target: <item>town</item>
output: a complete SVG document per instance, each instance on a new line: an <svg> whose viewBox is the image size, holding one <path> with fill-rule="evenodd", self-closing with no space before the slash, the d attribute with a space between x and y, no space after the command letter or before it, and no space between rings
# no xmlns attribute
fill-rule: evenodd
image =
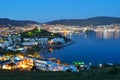
<svg viewBox="0 0 120 80"><path fill-rule="evenodd" d="M64 71L72 69L72 71L77 72L78 70L75 65L65 65L60 63L60 60L54 59L49 59L41 58L40 54L36 51L38 51L42 48L46 48L46 49L50 47L58 46L64 46L64 44L68 42L68 44L71 43L70 40L63 36L57 33L55 33L49 32L45 30L41 30L40 28L34 28L36 29L26 31L22 33L14 33L10 34L7 36L1 37L0 48L1 46L1 54L0 59L1 69L11 69L9 70L18 69L28 71L32 70L30 69L34 70L33 66L37 67L35 69L38 69L44 71ZM51 48L50 49L51 51Z"/></svg>
<svg viewBox="0 0 120 80"><path fill-rule="evenodd" d="M0 0L0 80L120 80L120 8L119 10L120 4L120 0Z"/></svg>
<svg viewBox="0 0 120 80"><path fill-rule="evenodd" d="M0 36L1 34L0 40L0 44L1 52L0 59L1 69L8 69L10 70L17 69L29 71L31 70L38 69L44 71L66 71L77 72L86 68L86 69L90 69L90 66L92 66L92 62L87 65L83 62L75 62L72 64L62 64L60 61L60 60L52 58L50 59L46 59L43 57L41 57L38 51L43 48L47 49L52 52L52 48L50 47L62 47L73 43L70 38L66 38L66 34L67 35L71 33L84 33L87 31L101 32L105 31L112 32L119 32L120 30L119 25L115 24L109 25L104 25L92 27L91 26L83 27L75 26L57 25L44 25L46 24L40 25L34 24L30 24L28 25L23 26L25 27L15 26L8 27L2 25L2 27L0 30ZM98 66L102 67L102 63ZM110 65L114 65L111 63L107 64ZM109 27L106 27L107 26Z"/></svg>

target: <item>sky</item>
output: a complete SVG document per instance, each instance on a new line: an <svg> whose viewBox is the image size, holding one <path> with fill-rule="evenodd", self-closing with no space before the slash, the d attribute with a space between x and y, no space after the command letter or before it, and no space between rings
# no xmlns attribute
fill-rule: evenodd
<svg viewBox="0 0 120 80"><path fill-rule="evenodd" d="M41 22L43 22L41 23L54 20L65 19L83 19L92 17L101 16L105 16L120 17L120 0L0 0L0 18L8 18L18 20L31 20Z"/></svg>

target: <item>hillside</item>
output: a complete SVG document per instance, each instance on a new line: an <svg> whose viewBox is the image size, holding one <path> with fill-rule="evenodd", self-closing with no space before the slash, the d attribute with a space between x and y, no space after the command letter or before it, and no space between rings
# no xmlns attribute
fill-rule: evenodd
<svg viewBox="0 0 120 80"><path fill-rule="evenodd" d="M13 20L6 18L0 18L0 24L9 25L7 24L18 26L20 26L28 24L40 24L38 22L26 20Z"/></svg>
<svg viewBox="0 0 120 80"><path fill-rule="evenodd" d="M19 69L17 70L11 70L13 71L5 70L0 70L0 80L120 80L120 73L118 68L113 67L109 69L109 68L104 69L106 68L97 69L96 71L96 69L92 70L84 70L76 73L72 72L57 72L43 71L39 71L35 72L31 71L19 71Z"/></svg>
<svg viewBox="0 0 120 80"><path fill-rule="evenodd" d="M53 33L46 30L41 30L43 29L40 30L36 28L33 30L32 30L21 33L21 37L22 39L25 38L30 38L43 37L48 37L49 39L57 37L61 38L65 38L64 39L66 42L70 40L66 37L61 35L62 34L57 33Z"/></svg>
<svg viewBox="0 0 120 80"><path fill-rule="evenodd" d="M120 24L120 18L114 17L107 17L101 16L103 17L94 17L86 19L65 19L52 21L45 23L48 24L53 25L57 24L68 25L75 25L82 26L95 25L103 25L116 24Z"/></svg>
<svg viewBox="0 0 120 80"><path fill-rule="evenodd" d="M46 24L53 25L57 24L66 25L74 25L81 26L96 25L103 25L116 24L120 24L120 18L114 17L107 17L103 16L101 17L94 17L86 19L64 19L51 21L44 23ZM28 24L40 24L38 22L26 20L13 20L6 18L0 18L0 26L2 24L6 25L10 25L8 24L15 26L13 25L18 26L22 26Z"/></svg>

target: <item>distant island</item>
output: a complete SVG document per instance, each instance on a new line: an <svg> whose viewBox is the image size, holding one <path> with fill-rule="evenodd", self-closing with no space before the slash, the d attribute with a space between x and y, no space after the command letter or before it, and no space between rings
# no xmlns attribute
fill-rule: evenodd
<svg viewBox="0 0 120 80"><path fill-rule="evenodd" d="M116 24L120 24L120 18L114 17L110 17L102 16L100 17L94 17L86 19L64 19L52 21L47 22L46 24L52 25L59 24L65 25L76 26L74 25L79 26L87 26L92 25L96 26L101 25L105 25Z"/></svg>

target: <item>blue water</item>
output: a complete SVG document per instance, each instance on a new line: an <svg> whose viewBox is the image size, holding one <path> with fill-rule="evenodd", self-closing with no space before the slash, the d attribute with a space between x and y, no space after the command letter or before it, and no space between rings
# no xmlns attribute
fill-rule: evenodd
<svg viewBox="0 0 120 80"><path fill-rule="evenodd" d="M73 63L75 61L84 61L87 65L90 62L95 65L102 63L120 63L120 38L119 33L109 33L103 32L105 33L101 32L103 33L98 33L82 34L76 34L72 35L72 39L76 42L75 43L69 46L67 46L63 48L56 50L55 50L51 53L44 54L44 57L48 58L53 57L54 57L61 60L61 62L66 63Z"/></svg>

